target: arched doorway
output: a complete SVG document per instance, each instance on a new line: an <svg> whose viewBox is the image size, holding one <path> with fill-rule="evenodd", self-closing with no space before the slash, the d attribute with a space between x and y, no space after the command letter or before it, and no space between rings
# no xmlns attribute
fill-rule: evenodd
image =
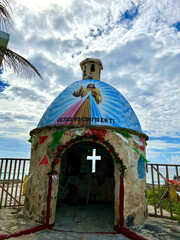
<svg viewBox="0 0 180 240"><path fill-rule="evenodd" d="M73 145L65 151L61 160L61 166L59 182L59 187L57 205L55 224L55 228L71 231L87 231L92 232L113 231L114 219L114 164L111 155L106 148L99 144L89 141L84 142L80 142ZM93 149L96 149L96 156L101 156L101 160L96 160L95 172L92 172L92 160L87 160L87 156L92 156Z"/></svg>

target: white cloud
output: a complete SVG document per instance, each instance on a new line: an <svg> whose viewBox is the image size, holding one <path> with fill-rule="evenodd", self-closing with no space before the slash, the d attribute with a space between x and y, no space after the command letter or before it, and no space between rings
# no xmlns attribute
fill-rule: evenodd
<svg viewBox="0 0 180 240"><path fill-rule="evenodd" d="M51 5L56 4L57 4L63 8L65 8L69 7L69 6L72 2L72 0L65 0L67 1L61 0L37 0L39 1L33 0L29 1L29 2L21 0L16 0L16 2L20 5L21 5L25 6L34 11L37 11L38 12L42 10L43 9L49 9Z"/></svg>
<svg viewBox="0 0 180 240"><path fill-rule="evenodd" d="M163 140L151 140L147 142L149 143L148 144L147 148L150 149L162 150L166 150L168 151L170 149L180 149L180 143L176 143L161 141Z"/></svg>
<svg viewBox="0 0 180 240"><path fill-rule="evenodd" d="M180 166L180 155L172 155L171 158L170 164L179 164Z"/></svg>
<svg viewBox="0 0 180 240"><path fill-rule="evenodd" d="M16 138L25 139L29 131L37 126L39 120L48 106L62 90L73 82L81 79L81 73L79 62L88 57L100 58L104 66L102 74L102 80L117 88L127 99L135 111L140 121L142 128L150 137L148 149L152 149L151 156L160 155L153 150L162 151L172 151L179 147L177 140L179 136L180 109L179 70L180 51L179 46L180 33L172 26L179 21L180 4L178 0L164 1L149 0L145 1L117 0L109 1L105 0L99 1L56 0L34 1L15 0L11 3L14 19L14 30L12 30L8 47L29 59L38 69L43 76L44 81L37 78L27 81L24 77L15 75L7 69L2 78L12 85L3 92L1 103L0 115L9 117L9 122L2 118L0 122L0 135L5 133L6 137L16 136ZM124 15L133 9L138 11L134 18L122 20ZM168 137L169 141L155 140L151 141L151 137L164 137ZM176 138L175 142L171 141L172 138Z"/></svg>

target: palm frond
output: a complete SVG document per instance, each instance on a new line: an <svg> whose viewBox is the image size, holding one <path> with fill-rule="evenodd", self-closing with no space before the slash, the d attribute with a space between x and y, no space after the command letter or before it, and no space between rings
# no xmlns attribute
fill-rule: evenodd
<svg viewBox="0 0 180 240"><path fill-rule="evenodd" d="M7 31L8 27L9 26L11 25L12 18L11 17L12 10L11 7L8 2L7 0L2 0L0 3L0 29L4 30L3 28L5 27Z"/></svg>
<svg viewBox="0 0 180 240"><path fill-rule="evenodd" d="M0 48L0 58L2 58L2 67L8 66L9 68L13 69L15 73L19 74L23 74L24 75L28 78L34 77L35 73L36 74L42 79L42 77L41 75L35 67L27 60L26 59L15 52L7 48L1 47ZM1 68L1 64L0 66Z"/></svg>

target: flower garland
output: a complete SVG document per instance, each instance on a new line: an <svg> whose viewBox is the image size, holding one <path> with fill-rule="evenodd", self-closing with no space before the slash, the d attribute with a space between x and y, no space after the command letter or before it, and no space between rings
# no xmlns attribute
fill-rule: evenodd
<svg viewBox="0 0 180 240"><path fill-rule="evenodd" d="M114 147L110 144L108 140L105 141L103 137L99 137L96 135L91 134L88 132L81 136L77 136L76 138L72 139L69 141L64 144L66 145L62 145L58 146L57 152L55 154L55 158L51 165L51 170L48 174L48 175L52 175L56 172L54 169L56 165L56 164L60 163L60 160L63 154L64 150L71 146L73 144L78 143L76 142L80 142L83 140L92 140L93 142L97 142L98 140L101 144L105 145L106 149L107 147L110 154L111 153L113 156L113 160L120 165L119 170L121 173L124 178L124 175L126 169L127 169L125 165L124 166L123 162L124 161L119 158L119 154L116 152L115 151Z"/></svg>

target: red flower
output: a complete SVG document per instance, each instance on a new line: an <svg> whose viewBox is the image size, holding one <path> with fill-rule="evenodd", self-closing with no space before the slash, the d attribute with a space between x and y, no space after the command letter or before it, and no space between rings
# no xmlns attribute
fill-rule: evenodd
<svg viewBox="0 0 180 240"><path fill-rule="evenodd" d="M97 137L101 137L105 136L105 135L107 132L107 130L97 129L91 129L93 135L95 135Z"/></svg>
<svg viewBox="0 0 180 240"><path fill-rule="evenodd" d="M60 150L63 150L64 148L61 144L59 147Z"/></svg>
<svg viewBox="0 0 180 240"><path fill-rule="evenodd" d="M103 143L104 142L104 138L101 138L100 137L99 142Z"/></svg>
<svg viewBox="0 0 180 240"><path fill-rule="evenodd" d="M61 153L61 151L58 151L54 154L57 155Z"/></svg>
<svg viewBox="0 0 180 240"><path fill-rule="evenodd" d="M74 144L78 142L77 141L75 138L74 143Z"/></svg>
<svg viewBox="0 0 180 240"><path fill-rule="evenodd" d="M95 142L99 139L97 138L95 138L94 137L93 142Z"/></svg>
<svg viewBox="0 0 180 240"><path fill-rule="evenodd" d="M118 152L116 155L116 158L120 157L119 156Z"/></svg>
<svg viewBox="0 0 180 240"><path fill-rule="evenodd" d="M69 141L65 143L66 146L70 146L70 142Z"/></svg>
<svg viewBox="0 0 180 240"><path fill-rule="evenodd" d="M111 147L108 151L111 153L114 151Z"/></svg>
<svg viewBox="0 0 180 240"><path fill-rule="evenodd" d="M106 146L109 147L110 147L110 146L109 142Z"/></svg>
<svg viewBox="0 0 180 240"><path fill-rule="evenodd" d="M56 164L58 164L60 161L59 157L58 159L57 157L54 162Z"/></svg>
<svg viewBox="0 0 180 240"><path fill-rule="evenodd" d="M86 137L89 138L91 137L91 135L88 131L88 133L86 133Z"/></svg>

